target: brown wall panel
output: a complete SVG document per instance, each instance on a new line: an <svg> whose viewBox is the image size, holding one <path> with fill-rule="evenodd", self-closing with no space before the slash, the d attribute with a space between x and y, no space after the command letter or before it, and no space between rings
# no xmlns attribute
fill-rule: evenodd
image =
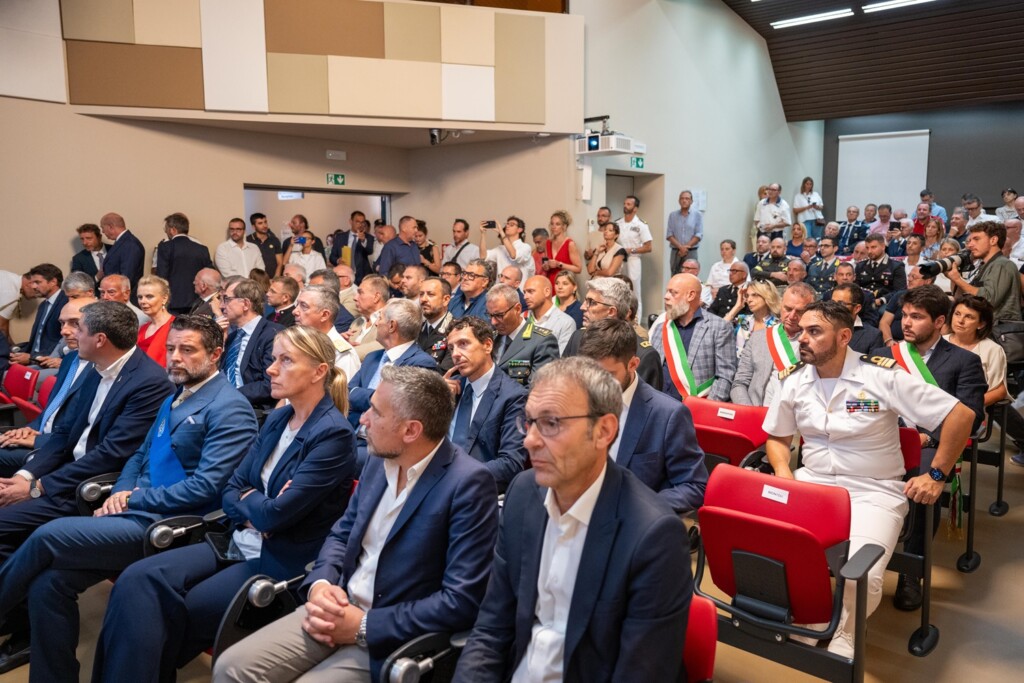
<svg viewBox="0 0 1024 683"><path fill-rule="evenodd" d="M204 100L201 49L161 46L120 44L67 40L66 46L69 98L72 104L191 109L204 109Z"/></svg>
<svg viewBox="0 0 1024 683"><path fill-rule="evenodd" d="M264 0L267 52L376 58L385 58L384 26L384 4L377 2L362 2L358 0Z"/></svg>

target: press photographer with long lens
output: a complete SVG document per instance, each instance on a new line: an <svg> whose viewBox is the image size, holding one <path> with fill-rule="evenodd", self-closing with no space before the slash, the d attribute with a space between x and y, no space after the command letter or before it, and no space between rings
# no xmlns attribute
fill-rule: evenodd
<svg viewBox="0 0 1024 683"><path fill-rule="evenodd" d="M996 321L1021 321L1020 294L1020 280L1017 269L1013 262L1001 253L1006 240L1006 229L1002 224L994 221L981 221L969 227L969 234L965 246L972 258L980 262L970 284L961 276L958 263L952 263L956 256L943 261L950 261L947 275L958 291L983 298L994 306Z"/></svg>

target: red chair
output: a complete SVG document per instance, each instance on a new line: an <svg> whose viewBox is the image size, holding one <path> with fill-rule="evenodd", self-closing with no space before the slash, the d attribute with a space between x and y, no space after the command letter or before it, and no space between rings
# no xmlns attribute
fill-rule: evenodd
<svg viewBox="0 0 1024 683"><path fill-rule="evenodd" d="M863 682L868 570L883 557L884 548L870 543L849 558L850 502L848 491L840 487L811 484L734 467L718 467L710 476L703 506L698 512L704 542L698 552L696 593L711 600L724 614L718 616L719 641L830 681ZM856 608L854 614L855 652L853 660L791 640L793 636L817 639L831 639L840 624L844 590L856 590ZM729 603L700 591L706 563L716 586L730 597ZM828 624L822 631L795 624ZM846 579L833 590L832 575Z"/></svg>
<svg viewBox="0 0 1024 683"><path fill-rule="evenodd" d="M56 381L56 376L52 375L44 379L39 389L38 400L38 404L21 398L18 396L10 396L13 403L21 412L27 421L30 422L35 419L42 413L46 406Z"/></svg>
<svg viewBox="0 0 1024 683"><path fill-rule="evenodd" d="M3 385L3 391L0 396L4 403L13 403L12 399L16 397L31 402L34 395L39 373L36 369L17 364L12 364L4 376Z"/></svg>
<svg viewBox="0 0 1024 683"><path fill-rule="evenodd" d="M683 658L686 669L688 683L705 683L713 680L715 656L718 633L718 613L712 601L699 595L694 595L690 604L686 637Z"/></svg>
<svg viewBox="0 0 1024 683"><path fill-rule="evenodd" d="M706 463L709 473L717 464L728 463L738 467L746 455L764 445L769 437L761 428L768 408L757 406L746 406L709 400L690 396L683 401L692 414L698 442L706 456Z"/></svg>
<svg viewBox="0 0 1024 683"><path fill-rule="evenodd" d="M51 375L44 379L40 386L37 397L40 408L45 409L49 402L52 392L55 387L57 378L56 375Z"/></svg>

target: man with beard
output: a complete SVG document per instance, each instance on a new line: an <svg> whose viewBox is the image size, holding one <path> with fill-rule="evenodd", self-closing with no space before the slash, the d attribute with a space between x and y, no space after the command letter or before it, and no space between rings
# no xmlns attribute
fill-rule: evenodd
<svg viewBox="0 0 1024 683"><path fill-rule="evenodd" d="M453 362L447 339L447 332L454 318L447 308L451 295L451 288L446 281L438 277L429 277L420 286L418 299L424 320L417 342L421 349L433 358L442 372L446 372L452 368Z"/></svg>
<svg viewBox="0 0 1024 683"><path fill-rule="evenodd" d="M142 446L129 458L107 501L90 517L63 517L38 528L0 568L0 617L6 616L27 597L34 655L29 679L34 682L78 680L79 665L75 657L79 620L77 595L142 558L147 526L170 515L208 513L219 506L221 491L257 434L257 423L250 404L216 368L223 349L223 335L218 325L205 316L180 316L173 321L167 342L167 375L180 388L164 401Z"/></svg>
<svg viewBox="0 0 1024 683"><path fill-rule="evenodd" d="M700 303L702 284L697 277L686 273L673 276L667 285L664 299L666 310L651 327L650 336L652 344L663 357L663 392L678 400L691 395L727 402L737 363L733 326L728 322L702 309Z"/></svg>
<svg viewBox="0 0 1024 683"><path fill-rule="evenodd" d="M907 498L926 505L936 502L970 432L976 413L947 393L899 369L892 360L863 357L848 348L854 322L849 310L837 302L816 302L809 305L800 320L799 350L801 363L780 374L781 385L762 426L770 436L766 446L768 459L777 476L846 488L851 498L850 557L868 543L880 545L885 554L869 571L867 585L867 613L872 614L881 600L883 576L907 514ZM941 429L941 437L930 470L903 483L904 470L898 429L900 416L928 429ZM855 652L853 615L857 593L850 585L845 589L843 617L827 649L835 654L853 659ZM790 468L792 439L798 431L804 439L802 466L794 472Z"/></svg>

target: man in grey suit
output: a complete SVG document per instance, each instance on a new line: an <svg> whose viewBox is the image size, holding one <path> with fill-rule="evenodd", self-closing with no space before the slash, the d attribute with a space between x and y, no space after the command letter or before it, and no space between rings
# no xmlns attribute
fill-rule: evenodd
<svg viewBox="0 0 1024 683"><path fill-rule="evenodd" d="M738 365L730 393L731 401L736 404L759 406L767 404L771 393L767 389L774 370L778 369L769 350L767 334L768 330L758 330L751 335L740 354ZM816 300L817 295L814 289L806 283L798 283L788 287L783 295L780 319L787 336L796 349L796 340L800 333L799 320L808 304Z"/></svg>
<svg viewBox="0 0 1024 683"><path fill-rule="evenodd" d="M664 298L666 311L651 327L650 336L651 342L662 356L664 393L681 401L684 395L698 395L719 401L727 401L737 364L733 326L721 318L703 310L701 304L702 283L696 276L686 273L675 275L669 280ZM673 350L673 342L678 337L685 352L685 363L691 372L684 376L673 363L673 359L683 355ZM685 386L690 374L694 382L693 386ZM668 349L664 341L667 335L669 340Z"/></svg>

